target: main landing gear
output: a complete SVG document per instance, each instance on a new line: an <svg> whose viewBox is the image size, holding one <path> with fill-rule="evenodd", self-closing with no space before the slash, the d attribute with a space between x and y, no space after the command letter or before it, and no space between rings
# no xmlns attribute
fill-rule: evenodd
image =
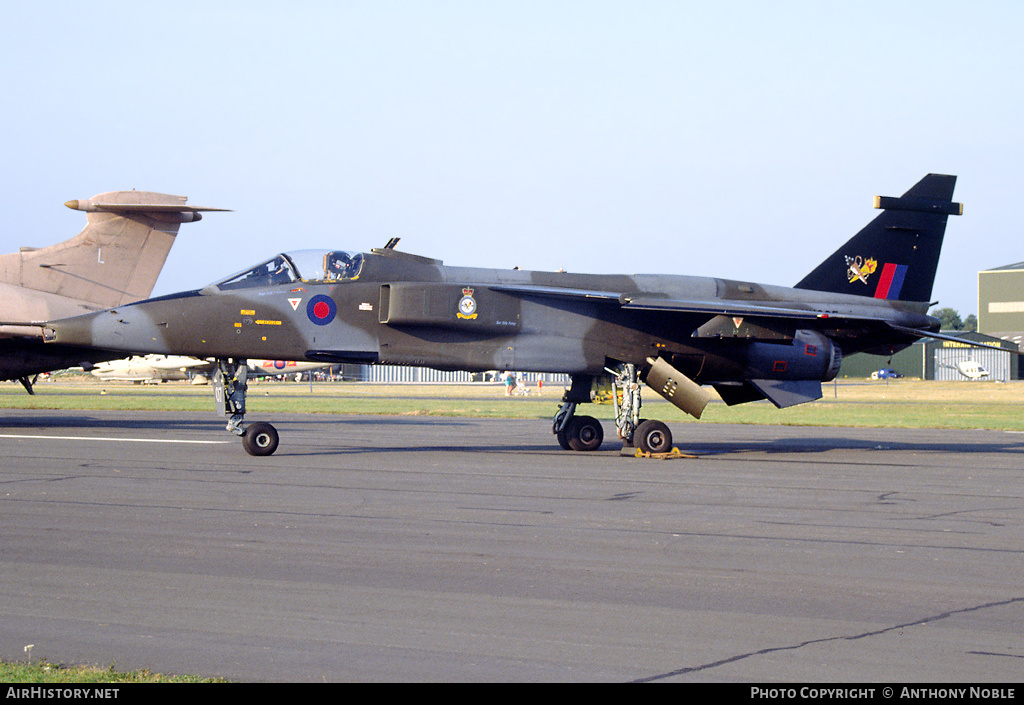
<svg viewBox="0 0 1024 705"><path fill-rule="evenodd" d="M218 404L229 419L226 430L241 437L243 446L250 455L259 456L268 456L275 452L279 443L279 436L275 426L265 422L257 422L246 427L242 426L245 413L245 400L247 389L247 377L248 369L246 360L219 359L213 375L214 394Z"/></svg>
<svg viewBox="0 0 1024 705"><path fill-rule="evenodd" d="M552 431L556 436L561 447L566 450L583 451L593 451L600 447L603 440L603 427L597 419L589 416L577 416L575 412L578 404L591 402L590 394L594 377L587 375L576 375L571 377L571 387L563 394L562 404L554 419Z"/></svg>
<svg viewBox="0 0 1024 705"><path fill-rule="evenodd" d="M617 432L625 447L635 447L645 453L666 453L672 451L672 432L664 422L640 419L641 397L641 385L636 365L623 363L617 370L607 370L612 377L613 399ZM590 392L595 377L587 375L573 375L571 379L571 385L563 397L561 406L554 419L553 430L562 449L577 451L593 451L599 448L603 440L603 429L601 423L593 417L575 415L577 405L591 401Z"/></svg>
<svg viewBox="0 0 1024 705"><path fill-rule="evenodd" d="M36 375L30 379L28 376L19 377L18 380L23 386L29 395L34 395L34 382L38 379L38 375Z"/></svg>

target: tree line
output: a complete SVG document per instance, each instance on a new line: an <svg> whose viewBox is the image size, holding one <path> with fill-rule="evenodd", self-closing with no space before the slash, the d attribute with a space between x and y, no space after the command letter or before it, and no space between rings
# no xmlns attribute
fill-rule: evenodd
<svg viewBox="0 0 1024 705"><path fill-rule="evenodd" d="M961 319L959 312L952 308L945 307L943 308L935 308L929 311L929 315L940 320L942 330L952 330L969 332L973 332L977 330L978 321L975 314L969 314L965 319Z"/></svg>

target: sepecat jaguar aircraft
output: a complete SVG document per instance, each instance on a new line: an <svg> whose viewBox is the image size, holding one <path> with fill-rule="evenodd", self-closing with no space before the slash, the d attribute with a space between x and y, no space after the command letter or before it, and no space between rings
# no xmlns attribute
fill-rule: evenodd
<svg viewBox="0 0 1024 705"><path fill-rule="evenodd" d="M267 456L278 448L278 432L265 421L244 426L247 356L316 362L409 365L468 371L508 370L567 373L571 379L552 427L561 446L578 452L598 449L605 435L600 421L576 412L579 404L590 402L592 385L608 376L615 386L616 433L625 445L656 454L672 449L671 430L662 422L640 416L642 383L698 419L711 398L710 385L728 405L767 399L780 409L821 398L821 383L837 376L843 356L855 353L892 354L922 337L939 337L939 320L926 315L948 216L963 213L952 199L956 176L929 174L900 197L876 197L875 207L884 211L792 288L700 276L581 274L446 266L440 261L395 250L397 239L369 252L303 251L283 254L204 288L119 306L109 310L43 324L48 342L139 354L154 353L218 359L215 390L232 432L241 436L248 453Z"/></svg>

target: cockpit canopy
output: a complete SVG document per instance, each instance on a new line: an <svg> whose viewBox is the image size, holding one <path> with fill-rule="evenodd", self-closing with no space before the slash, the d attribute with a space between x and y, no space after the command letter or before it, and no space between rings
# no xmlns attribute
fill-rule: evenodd
<svg viewBox="0 0 1024 705"><path fill-rule="evenodd" d="M216 283L216 287L222 290L262 287L302 282L341 281L357 279L363 267L363 255L357 252L341 251L303 250L279 255L254 267L250 268Z"/></svg>

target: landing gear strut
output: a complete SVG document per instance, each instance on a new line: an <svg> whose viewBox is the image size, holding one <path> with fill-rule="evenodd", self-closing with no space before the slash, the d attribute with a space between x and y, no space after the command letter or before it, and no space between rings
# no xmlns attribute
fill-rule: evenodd
<svg viewBox="0 0 1024 705"><path fill-rule="evenodd" d="M31 379L27 376L20 377L18 380L23 386L29 395L34 395L34 389L33 385L38 378L38 374Z"/></svg>
<svg viewBox="0 0 1024 705"><path fill-rule="evenodd" d="M618 434L626 447L635 447L644 453L661 453L670 452L672 448L672 434L667 425L660 421L640 419L640 410L642 405L641 394L641 386L636 365L629 363L619 365L618 371L607 370L612 376L613 396Z"/></svg>
<svg viewBox="0 0 1024 705"><path fill-rule="evenodd" d="M258 422L246 427L242 425L245 413L245 400L247 389L247 377L248 369L246 360L219 359L213 375L214 394L217 402L225 416L230 417L225 430L242 438L243 447L252 456L268 456L275 452L279 443L278 433L274 426L265 422Z"/></svg>
<svg viewBox="0 0 1024 705"><path fill-rule="evenodd" d="M635 447L645 453L665 453L671 451L673 439L670 429L662 421L641 419L641 384L637 367L633 364L621 364L617 370L606 369L612 379L614 409L617 432L625 447ZM587 375L573 375L571 379L571 386L563 397L561 406L554 419L552 430L564 450L585 451L598 450L603 440L603 428L598 420L589 416L576 416L576 409L578 404L591 402L590 391L594 377Z"/></svg>

